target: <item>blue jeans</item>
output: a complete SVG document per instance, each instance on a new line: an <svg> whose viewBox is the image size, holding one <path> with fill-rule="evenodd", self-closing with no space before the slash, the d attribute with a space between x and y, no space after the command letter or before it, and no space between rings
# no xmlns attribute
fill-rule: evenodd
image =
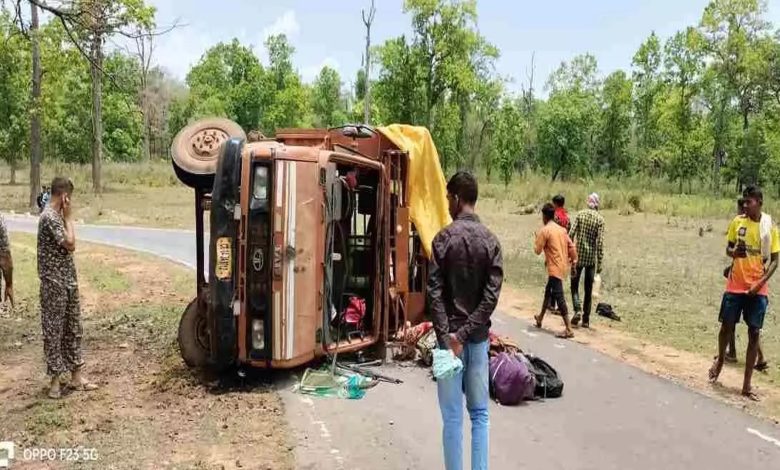
<svg viewBox="0 0 780 470"><path fill-rule="evenodd" d="M489 419L488 415L489 395L488 381L489 369L489 360L488 356L489 340L478 343L465 343L461 357L464 367L461 373L452 378L437 381L439 403L443 424L443 441L445 465L446 470L461 470L463 465L463 394L466 394L466 406L472 423L471 460L473 470L484 470L488 469Z"/></svg>

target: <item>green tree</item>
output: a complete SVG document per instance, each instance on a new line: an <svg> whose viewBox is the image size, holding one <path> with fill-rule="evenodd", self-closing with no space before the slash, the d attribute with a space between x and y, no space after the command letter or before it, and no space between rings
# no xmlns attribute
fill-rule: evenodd
<svg viewBox="0 0 780 470"><path fill-rule="evenodd" d="M260 61L251 49L239 43L236 38L229 43L220 43L207 50L198 63L191 69L186 78L190 91L185 104L179 104L171 111L171 117L176 126L181 126L193 119L208 116L217 116L230 118L246 130L256 129L260 125L263 109L270 101L271 96L268 90L268 84Z"/></svg>
<svg viewBox="0 0 780 470"><path fill-rule="evenodd" d="M570 62L562 62L558 68L550 76L545 87L552 93L572 90L585 93L596 94L600 85L598 77L598 64L596 58L591 54L576 55Z"/></svg>
<svg viewBox="0 0 780 470"><path fill-rule="evenodd" d="M619 70L611 74L605 79L602 94L603 105L600 123L600 153L601 159L600 164L601 168L610 171L628 172L631 168L631 161L627 151L630 138L631 122L632 84L624 72Z"/></svg>
<svg viewBox="0 0 780 470"><path fill-rule="evenodd" d="M538 126L539 165L549 171L554 182L559 176L567 176L585 171L592 172L590 165L589 142L593 124L593 118L598 112L597 106L593 98L590 94L576 89L556 92L551 94L547 102L540 111Z"/></svg>
<svg viewBox="0 0 780 470"><path fill-rule="evenodd" d="M387 123L420 124L424 123L424 116L426 112L423 104L425 100L423 84L418 73L421 69L421 56L403 35L397 38L388 40L378 48L377 55L380 67L376 84L372 89L372 101L376 103L380 110L381 118L372 112L375 121Z"/></svg>
<svg viewBox="0 0 780 470"><path fill-rule="evenodd" d="M501 100L504 93L502 81L493 79L487 79L480 82L468 104L461 128L463 146L461 153L466 157L466 166L473 171L481 164L487 172L488 179L490 178L494 164L492 148L494 144L493 138L495 134L499 116L499 110L501 106Z"/></svg>
<svg viewBox="0 0 780 470"><path fill-rule="evenodd" d="M30 60L21 33L6 12L0 10L0 159L8 163L11 169L10 184L16 184L16 171L27 147L28 134L29 130L28 111Z"/></svg>
<svg viewBox="0 0 780 470"><path fill-rule="evenodd" d="M356 75L355 84L355 96L356 100L361 101L365 98L367 89L367 82L366 78L365 69L359 69Z"/></svg>
<svg viewBox="0 0 780 470"><path fill-rule="evenodd" d="M92 168L93 188L95 192L101 192L101 164L103 156L103 81L106 77L104 72L105 44L110 37L119 34L129 36L140 27L150 29L154 22L155 8L146 5L143 0L74 0L62 3L55 7L39 0L28 0L32 3L59 19L69 38L90 64L92 117Z"/></svg>
<svg viewBox="0 0 780 470"><path fill-rule="evenodd" d="M634 69L632 75L635 93L635 123L639 149L643 159L654 149L658 146L658 121L657 99L663 87L663 83L661 75L662 58L662 51L661 42L654 31L641 46L634 56L632 62Z"/></svg>
<svg viewBox="0 0 780 470"><path fill-rule="evenodd" d="M767 38L770 28L769 23L765 18L767 11L766 1L761 0L713 0L705 9L701 21L700 28L705 40L704 44L714 60L713 64L729 83L732 92L738 101L738 105L743 119L743 129L748 129L750 115L758 111L760 106L763 82L768 65L766 44L763 40Z"/></svg>
<svg viewBox="0 0 780 470"><path fill-rule="evenodd" d="M337 125L343 124L346 120L342 104L341 87L341 80L337 71L325 65L320 72L313 85L312 94L312 106L316 119L315 125L319 127L331 127Z"/></svg>
<svg viewBox="0 0 780 470"><path fill-rule="evenodd" d="M715 67L707 66L701 79L700 88L700 95L701 103L706 107L706 119L713 144L711 152L712 170L712 187L715 192L719 191L722 165L726 162L728 155L736 155L739 151L735 144L740 138L741 127L739 112L732 104L732 95L728 83Z"/></svg>
<svg viewBox="0 0 780 470"><path fill-rule="evenodd" d="M299 75L294 69L292 59L295 50L289 43L285 35L275 35L268 38L265 43L269 58L269 64L264 87L268 92L270 96L268 107L263 111L262 126L267 135L273 135L277 129L302 125L309 108L307 93L303 86Z"/></svg>
<svg viewBox="0 0 780 470"><path fill-rule="evenodd" d="M459 80L469 80L467 67L471 64L470 54L479 41L479 36L476 32L476 0L404 0L404 11L411 14L415 48L420 55L421 65L419 73L424 87L426 122L430 128L434 122L434 108L445 98L446 92L456 87Z"/></svg>
<svg viewBox="0 0 780 470"><path fill-rule="evenodd" d="M523 154L523 129L525 126L522 113L518 102L511 99L505 99L501 105L496 118L495 145L496 163L505 185L509 184ZM488 166L488 177L490 173L490 166Z"/></svg>
<svg viewBox="0 0 780 470"><path fill-rule="evenodd" d="M106 73L117 78L119 84L109 81L103 89L103 133L102 140L105 146L107 160L127 162L132 161L139 161L143 156L144 133L143 128L143 111L137 98L141 90L139 63L132 57L115 51L106 57L104 64L104 69Z"/></svg>
<svg viewBox="0 0 780 470"><path fill-rule="evenodd" d="M674 122L676 127L672 141L677 150L671 164L671 176L679 181L681 190L684 181L688 181L700 171L702 162L700 158L700 134L691 134L697 127L697 117L692 108L694 98L697 94L704 63L701 45L702 38L695 28L690 27L683 31L677 32L665 45L665 66L667 79L676 97L673 102L675 107L674 116Z"/></svg>
<svg viewBox="0 0 780 470"><path fill-rule="evenodd" d="M713 0L708 4L703 13L699 28L705 39L704 44L710 57L711 65L725 83L732 99L736 101L741 119L742 129L741 142L746 143L755 139L749 138L748 133L751 117L761 112L761 108L766 99L767 87L767 73L770 69L771 50L770 25L766 19L767 7L765 0ZM729 163L732 167L738 167L750 157L748 147L742 146ZM720 158L715 160L715 174L719 175ZM741 171L730 171L726 174L739 175ZM742 181L738 180L737 184L741 187Z"/></svg>

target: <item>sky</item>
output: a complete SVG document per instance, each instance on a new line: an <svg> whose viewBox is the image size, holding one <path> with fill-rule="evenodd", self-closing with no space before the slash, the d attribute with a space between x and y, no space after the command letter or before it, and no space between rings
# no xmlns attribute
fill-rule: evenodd
<svg viewBox="0 0 780 470"><path fill-rule="evenodd" d="M522 84L527 83L531 65L531 56L535 56L535 89L541 89L547 77L562 62L589 51L598 59L600 73L607 74L618 69L629 70L634 52L653 30L664 39L686 26L698 24L708 0L515 0L478 0L478 29L487 39L499 48L501 55L496 65L497 73L510 79L509 90L519 91ZM361 17L361 10L371 5L369 0L146 0L158 8L157 23L162 28L177 21L183 25L157 40L156 62L181 80L207 49L221 41L229 41L234 37L253 48L263 62L268 63L263 43L268 34L285 33L295 48L294 62L305 81L311 82L324 65L335 68L341 75L345 86L349 88L360 66L366 32ZM411 31L410 17L402 12L403 0L376 0L376 16L372 29L372 44L380 44L385 40ZM768 0L769 20L780 27L780 0Z"/></svg>

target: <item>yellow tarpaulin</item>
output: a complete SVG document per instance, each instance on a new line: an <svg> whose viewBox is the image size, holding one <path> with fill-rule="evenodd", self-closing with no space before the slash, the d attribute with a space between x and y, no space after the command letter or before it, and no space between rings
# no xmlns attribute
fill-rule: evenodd
<svg viewBox="0 0 780 470"><path fill-rule="evenodd" d="M430 259L432 241L437 233L451 222L446 195L446 181L440 165L439 156L429 131L424 127L395 124L385 127L380 127L379 131L402 150L409 153L409 161L407 186L408 194L406 195L410 212L410 218L418 231L426 256Z"/></svg>

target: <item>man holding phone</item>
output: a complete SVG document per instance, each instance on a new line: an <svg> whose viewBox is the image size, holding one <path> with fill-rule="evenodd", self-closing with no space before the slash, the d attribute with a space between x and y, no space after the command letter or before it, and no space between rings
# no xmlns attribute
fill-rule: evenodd
<svg viewBox="0 0 780 470"><path fill-rule="evenodd" d="M718 355L709 372L710 382L716 382L724 364L727 343L734 333L735 326L742 316L748 327L748 343L742 395L753 400L759 400L751 386L752 375L759 349L759 339L768 303L768 282L778 268L778 257L780 253L780 239L777 228L769 215L762 212L763 198L762 191L758 187L750 186L743 193L744 216L738 216L730 223L727 235L727 255L734 260L728 277L720 314L721 327L719 335Z"/></svg>
<svg viewBox="0 0 780 470"><path fill-rule="evenodd" d="M51 376L51 383L48 396L54 399L61 398L61 389L60 376L68 371L72 374L70 388L83 391L95 390L97 386L87 381L82 375L83 362L81 349L82 329L80 314L79 294L73 253L75 249L75 235L71 199L74 187L71 181L57 176L52 182L50 203L45 207L40 216L38 231L38 271L40 282L40 302L44 349L47 367L47 374Z"/></svg>

